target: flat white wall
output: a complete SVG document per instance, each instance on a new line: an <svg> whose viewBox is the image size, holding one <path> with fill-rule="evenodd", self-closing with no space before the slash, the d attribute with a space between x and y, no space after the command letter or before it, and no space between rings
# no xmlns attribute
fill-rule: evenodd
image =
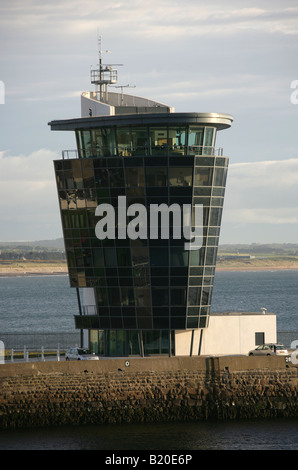
<svg viewBox="0 0 298 470"><path fill-rule="evenodd" d="M276 315L272 314L229 314L225 315L211 315L208 328L203 329L200 355L223 355L248 354L248 351L255 348L255 332L263 332L265 337L265 342L276 342L277 338L276 329ZM191 355L191 347L193 356L198 355L201 333L202 329L192 331L175 331L175 348L176 356L180 356Z"/></svg>
<svg viewBox="0 0 298 470"><path fill-rule="evenodd" d="M92 93L90 92L86 92L81 95L81 117L89 117L89 111L91 108L92 112L92 116L103 116L114 115L115 113L115 109L114 107L96 100L92 98Z"/></svg>

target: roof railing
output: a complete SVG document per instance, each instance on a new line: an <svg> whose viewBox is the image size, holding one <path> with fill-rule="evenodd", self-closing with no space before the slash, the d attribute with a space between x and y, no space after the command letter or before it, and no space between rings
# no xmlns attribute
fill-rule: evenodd
<svg viewBox="0 0 298 470"><path fill-rule="evenodd" d="M215 148L211 146L200 146L196 145L188 146L176 146L172 147L165 145L160 145L148 147L149 146L142 146L138 147L134 146L126 146L118 145L118 147L105 147L101 146L83 148L78 151L77 149L73 150L62 150L62 159L84 158L111 157L142 156L210 156L223 156L223 147Z"/></svg>

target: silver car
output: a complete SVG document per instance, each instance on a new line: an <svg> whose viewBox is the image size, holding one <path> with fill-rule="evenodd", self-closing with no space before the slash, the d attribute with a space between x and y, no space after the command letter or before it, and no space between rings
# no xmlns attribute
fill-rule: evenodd
<svg viewBox="0 0 298 470"><path fill-rule="evenodd" d="M283 355L287 355L289 354L287 349L286 349L284 345L276 343L268 343L258 346L256 349L249 351L248 355L251 356L260 356Z"/></svg>
<svg viewBox="0 0 298 470"><path fill-rule="evenodd" d="M66 360L99 360L99 357L94 354L91 353L89 349L83 348L69 348L66 352L65 356Z"/></svg>

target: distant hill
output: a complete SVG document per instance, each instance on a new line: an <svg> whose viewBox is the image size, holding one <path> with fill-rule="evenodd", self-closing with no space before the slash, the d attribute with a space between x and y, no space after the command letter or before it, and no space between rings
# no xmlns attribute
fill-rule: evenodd
<svg viewBox="0 0 298 470"><path fill-rule="evenodd" d="M10 242L0 242L0 249L4 250L11 249L18 249L27 250L38 249L55 250L53 251L60 250L64 250L64 243L63 238L57 238L59 239L47 240L30 241Z"/></svg>
<svg viewBox="0 0 298 470"><path fill-rule="evenodd" d="M227 253L258 255L262 254L265 255L275 255L282 256L280 255L291 256L298 256L298 244L285 243L283 244L261 244L254 243L250 244L226 244L220 245L218 250L218 254Z"/></svg>
<svg viewBox="0 0 298 470"><path fill-rule="evenodd" d="M258 255L262 254L267 255L273 255L298 256L298 244L285 243L283 244L261 244L253 243L251 244L223 244L219 246L218 253L220 255L224 253L235 254L243 254ZM58 239L46 240L27 241L15 242L0 242L0 250L5 251L11 250L26 251L65 251L63 238L56 238Z"/></svg>

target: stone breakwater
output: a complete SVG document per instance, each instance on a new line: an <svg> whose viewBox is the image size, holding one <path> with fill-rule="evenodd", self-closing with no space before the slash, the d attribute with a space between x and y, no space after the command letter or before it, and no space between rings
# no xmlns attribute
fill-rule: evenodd
<svg viewBox="0 0 298 470"><path fill-rule="evenodd" d="M40 426L75 425L109 423L130 423L193 420L298 417L298 368L279 357L254 358L242 357L200 357L198 358L161 358L129 359L129 363L124 359L109 359L97 361L51 362L0 365L0 425L2 429Z"/></svg>

